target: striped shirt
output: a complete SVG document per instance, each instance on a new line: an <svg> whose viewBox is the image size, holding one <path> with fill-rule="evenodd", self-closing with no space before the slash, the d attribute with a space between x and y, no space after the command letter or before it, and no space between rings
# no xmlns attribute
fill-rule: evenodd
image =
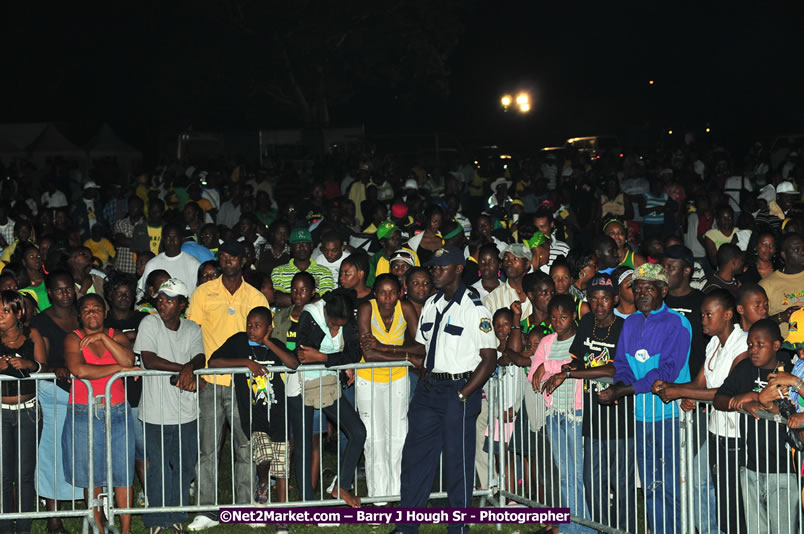
<svg viewBox="0 0 804 534"><path fill-rule="evenodd" d="M550 246L548 263L548 267L552 265L554 261L558 256L562 255L566 257L570 250L569 245L565 242L557 239L554 232Z"/></svg>
<svg viewBox="0 0 804 534"><path fill-rule="evenodd" d="M645 201L646 212L647 212L654 208L664 207L668 200L668 196L665 192L659 195L653 195L649 192L643 194ZM664 223L664 213L653 213L647 214L647 213L643 215L643 224L659 225Z"/></svg>
<svg viewBox="0 0 804 534"><path fill-rule="evenodd" d="M290 293L292 279L296 273L302 270L296 267L293 259L291 259L288 264L281 265L273 269L271 279L275 290L285 293ZM319 294L323 294L335 289L335 282L329 269L323 266L318 265L315 261L311 259L310 264L306 271L312 275L316 282L316 290Z"/></svg>

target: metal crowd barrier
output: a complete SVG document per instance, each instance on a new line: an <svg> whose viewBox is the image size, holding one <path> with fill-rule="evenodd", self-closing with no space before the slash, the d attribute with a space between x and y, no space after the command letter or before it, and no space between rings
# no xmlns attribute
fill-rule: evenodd
<svg viewBox="0 0 804 534"><path fill-rule="evenodd" d="M88 506L84 506L84 489L76 487L77 458L83 464L85 459L87 481L90 488L95 487L94 458L94 426L104 424L94 416L87 416L88 450L77 450L73 441L69 453L62 458L62 428L68 417L73 428L77 419L76 412L83 409L81 405L67 404L67 392L59 388L56 375L52 373L37 373L23 379L0 374L0 384L7 382L18 383L35 382L34 397L31 401L3 404L0 436L0 522L57 518L83 518L82 531L86 534L89 530L98 531L94 518L94 508L101 506L103 494L94 499L91 491ZM94 415L98 407L90 380L80 380L87 387L88 395L87 414ZM52 494L56 499L55 510L47 510L39 496L43 494ZM64 481L70 486L69 498L64 494L58 495L58 488ZM72 476L66 480L62 468L65 461L70 463ZM23 454L34 456L35 463L23 462ZM70 503L68 508L61 510L57 503L66 501ZM39 486L52 484L52 488L46 489ZM13 450L7 453L6 446ZM14 432L13 436L7 435L10 431ZM33 408L33 421L30 413ZM10 525L7 530L14 531Z"/></svg>
<svg viewBox="0 0 804 534"><path fill-rule="evenodd" d="M610 379L586 380L566 379L560 388L573 388L552 396L549 408L542 393L535 393L527 381L526 370L517 368L523 387L506 378L489 380L490 402L494 410L488 440L495 453L490 466L497 474L502 506L569 506L572 522L561 531L623 533L651 532L716 533L800 532L804 521L802 502L802 454L777 441L777 448L764 446L780 429L786 432L785 419L779 415L759 412L759 420L742 413L717 411L708 403L699 402L694 412L681 411L678 401L665 405L654 395L622 397L617 405L607 406L591 402L595 392L609 386ZM748 457L746 437L726 439L716 421L739 427L745 422L755 426L754 462L761 468L753 471L746 467ZM556 403L575 398L575 387L581 382L584 412L577 414ZM515 417L510 434L493 435L492 429L500 421L510 420L508 407ZM670 404L675 405L675 415L664 419L660 417Z"/></svg>
<svg viewBox="0 0 804 534"><path fill-rule="evenodd" d="M248 479L248 499L237 495L237 453L235 445L236 428L231 423L224 434L221 428L224 422L217 420L218 412L204 413L200 408L199 390L204 375L252 375L247 367L202 369L195 372L197 392L185 392L160 380L158 388L160 399L165 399L169 395L195 395L196 413L213 418L211 426L215 442L221 445L214 467L214 498L209 502L200 502L199 496L205 489L197 468L194 474L195 497L171 506L157 506L150 502L144 507L119 505L112 499L104 499L103 506L110 525L117 514L188 513L216 512L219 507L252 507L257 482L256 467L253 462L254 440L248 439L249 474ZM287 450L286 480L284 501L274 499L270 490L267 507L295 507L342 506L346 501L330 497L325 486L330 480L324 477L324 458L335 461L334 473L340 474L343 461L342 445L347 438L340 431L338 423L342 413L343 402L350 402L356 411L363 411L365 407L356 407L345 390L335 402L335 452L326 452L324 440L327 428L323 413L316 439L321 456L316 487L312 498L302 500L291 451ZM363 422L368 437L376 436L375 427L383 427L382 415L393 421L399 401L395 404L391 396L400 393L371 379L369 383L369 410L373 412L369 423ZM361 461L357 464L369 470L385 463L382 471L391 473L395 471L393 464L401 459L401 448L404 443L404 436L398 446L398 456L392 454L392 440L377 439L383 446L382 450L375 447L366 454L361 450ZM351 371L370 369L373 377L377 369L412 367L408 362L372 362L333 367L318 365L305 365L296 371ZM117 381L132 377L142 380L177 375L169 372L150 370L138 370L118 373L112 376L107 384L105 399L109 402L113 386ZM361 498L361 504L396 502L400 500L399 492L369 494L369 487L364 492L356 471L352 494ZM113 495L112 468L116 455L124 452L117 443L106 449L107 480L103 481L106 495ZM447 495L443 479L443 458L430 499L445 499ZM405 412L412 396L412 387L416 384L410 373L394 382L403 382ZM192 453L197 463L200 459L202 424L196 424L196 445ZM235 383L233 379L224 389L214 389L212 393L216 400L219 394L234 397ZM294 453L306 454L303 440L294 435L293 442ZM475 489L474 496L488 500L494 493L489 488ZM285 435L289 437L291 433L288 402L285 397ZM231 475L231 482L226 485L226 496L222 495L224 483L220 475L224 467ZM225 415L229 422L235 421L235 403L231 402ZM270 372L279 373L297 372L282 366L265 367ZM155 445L146 439L144 445L144 458L149 458L149 449ZM109 433L112 424L111 415L107 412L106 427ZM145 432L147 426L141 419L134 422ZM163 486L157 490L165 497L165 477L161 476ZM303 407L306 395L303 385L301 391L301 403ZM180 487L191 484L190 480L178 480ZM308 432L306 421L302 418L302 433ZM162 437L168 425L158 425ZM140 419L149 415L143 415L143 405L139 404ZM147 476L143 490L149 495ZM383 414L377 413L377 407L384 404ZM182 463L182 449L180 445L178 463ZM164 447L164 442L160 438L157 445ZM249 411L249 429L253 421ZM380 398L386 396L388 401L383 403ZM312 467L303 464L304 471ZM319 383L319 397L323 387ZM289 490L294 487L294 496Z"/></svg>

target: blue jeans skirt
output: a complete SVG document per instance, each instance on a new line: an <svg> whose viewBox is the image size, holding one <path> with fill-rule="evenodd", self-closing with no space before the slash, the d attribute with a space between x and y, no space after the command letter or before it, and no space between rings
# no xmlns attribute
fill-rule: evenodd
<svg viewBox="0 0 804 534"><path fill-rule="evenodd" d="M89 460L89 431L88 426L89 416L93 417L93 460L94 470L92 487L101 487L107 485L106 454L106 447L112 447L112 486L121 488L132 486L134 476L135 434L135 423L127 403L123 402L110 407L104 406L96 407L95 413L90 414L86 405L74 405L75 415L66 417L61 443L62 447L64 475L66 480L72 481L74 476L75 486L82 488L90 488L88 472ZM105 429L105 413L107 409L111 410L111 432L108 436Z"/></svg>

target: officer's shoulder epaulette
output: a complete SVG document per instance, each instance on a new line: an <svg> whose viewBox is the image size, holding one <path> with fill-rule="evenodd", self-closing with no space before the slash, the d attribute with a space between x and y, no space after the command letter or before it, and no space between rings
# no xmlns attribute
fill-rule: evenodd
<svg viewBox="0 0 804 534"><path fill-rule="evenodd" d="M467 294L472 302L477 306L483 306L482 300L481 299L478 294L475 293L471 291L468 291Z"/></svg>

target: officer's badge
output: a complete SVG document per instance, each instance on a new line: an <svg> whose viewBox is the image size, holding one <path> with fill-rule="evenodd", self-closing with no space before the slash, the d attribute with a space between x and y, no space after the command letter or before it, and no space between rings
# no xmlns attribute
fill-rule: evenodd
<svg viewBox="0 0 804 534"><path fill-rule="evenodd" d="M480 323L479 328L482 332L487 333L491 332L492 328L492 324L490 319L486 318L482 318Z"/></svg>

